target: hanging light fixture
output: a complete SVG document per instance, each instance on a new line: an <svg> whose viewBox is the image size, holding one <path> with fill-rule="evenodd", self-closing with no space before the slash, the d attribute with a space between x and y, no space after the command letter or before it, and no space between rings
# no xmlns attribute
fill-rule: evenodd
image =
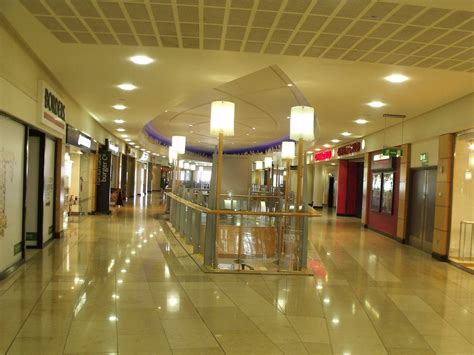
<svg viewBox="0 0 474 355"><path fill-rule="evenodd" d="M291 108L290 123L290 139L297 141L297 140L302 139L305 141L310 141L314 140L314 108L307 106L295 106Z"/></svg>
<svg viewBox="0 0 474 355"><path fill-rule="evenodd" d="M172 164L177 158L177 153L171 148L173 147L169 147L168 156L169 163Z"/></svg>
<svg viewBox="0 0 474 355"><path fill-rule="evenodd" d="M281 159L284 160L290 160L294 159L295 155L295 142L291 141L283 141L282 144Z"/></svg>
<svg viewBox="0 0 474 355"><path fill-rule="evenodd" d="M211 107L210 134L217 136L222 133L225 136L234 136L234 119L235 105L233 102L225 101L213 101Z"/></svg>
<svg viewBox="0 0 474 355"><path fill-rule="evenodd" d="M172 136L172 149L178 154L183 154L185 153L186 143L186 137L184 136Z"/></svg>
<svg viewBox="0 0 474 355"><path fill-rule="evenodd" d="M189 162L184 162L183 166L184 170L189 170L190 166Z"/></svg>
<svg viewBox="0 0 474 355"><path fill-rule="evenodd" d="M262 170L263 168L263 161L255 161L255 169L258 170Z"/></svg>

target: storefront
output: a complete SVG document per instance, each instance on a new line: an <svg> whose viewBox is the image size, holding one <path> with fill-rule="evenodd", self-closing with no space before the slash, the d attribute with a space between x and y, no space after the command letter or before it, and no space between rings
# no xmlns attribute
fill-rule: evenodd
<svg viewBox="0 0 474 355"><path fill-rule="evenodd" d="M27 127L24 125L0 113L0 279L7 275L9 271L22 262L25 256L24 241L24 231L26 186L27 151L26 149L27 137Z"/></svg>
<svg viewBox="0 0 474 355"><path fill-rule="evenodd" d="M314 208L323 208L323 205L329 209L335 208L337 204L338 184L338 165L339 161L335 159L335 149L327 149L315 153L313 157L313 195L312 199Z"/></svg>
<svg viewBox="0 0 474 355"><path fill-rule="evenodd" d="M474 271L474 184L473 176L474 170L474 130L470 130L456 134L452 189L452 205L450 238L449 251L449 260L473 271Z"/></svg>
<svg viewBox="0 0 474 355"><path fill-rule="evenodd" d="M65 186L64 221L77 221L67 218L71 216L78 216L88 214L95 211L95 178L97 158L98 143L86 134L73 127L68 124L66 134L65 173ZM66 228L68 223L64 223Z"/></svg>

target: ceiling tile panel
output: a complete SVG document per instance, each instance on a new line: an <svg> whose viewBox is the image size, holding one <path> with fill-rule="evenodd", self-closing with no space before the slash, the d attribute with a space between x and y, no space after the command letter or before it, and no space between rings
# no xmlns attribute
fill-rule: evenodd
<svg viewBox="0 0 474 355"><path fill-rule="evenodd" d="M305 46L299 45L289 45L285 51L284 54L286 55L290 55L299 56L305 48Z"/></svg>
<svg viewBox="0 0 474 355"><path fill-rule="evenodd" d="M450 68L451 70L462 71L469 71L474 68L474 63L466 62L459 65L454 66Z"/></svg>
<svg viewBox="0 0 474 355"><path fill-rule="evenodd" d="M105 17L110 18L115 18L119 19L121 18L125 18L125 17L118 3L110 2L98 2L98 4L102 11Z"/></svg>
<svg viewBox="0 0 474 355"><path fill-rule="evenodd" d="M447 60L435 66L435 68L440 69L447 69L453 66L457 66L457 65L461 64L461 62L452 60Z"/></svg>
<svg viewBox="0 0 474 355"><path fill-rule="evenodd" d="M138 44L134 36L133 35L125 34L117 34L117 36L119 40L122 45L133 46L139 45Z"/></svg>
<svg viewBox="0 0 474 355"><path fill-rule="evenodd" d="M133 25L137 34L149 35L154 34L154 31L152 26L150 22L138 21L133 21Z"/></svg>
<svg viewBox="0 0 474 355"><path fill-rule="evenodd" d="M172 7L167 5L152 5L152 12L154 16L156 21L160 21L173 22L175 21L173 13Z"/></svg>
<svg viewBox="0 0 474 355"><path fill-rule="evenodd" d="M175 36L177 33L175 23L171 22L160 22L156 23L160 35L171 36Z"/></svg>
<svg viewBox="0 0 474 355"><path fill-rule="evenodd" d="M337 36L336 35L328 34L320 34L317 38L313 43L314 46L325 47L330 47L334 42L337 38Z"/></svg>
<svg viewBox="0 0 474 355"><path fill-rule="evenodd" d="M342 59L347 60L357 61L360 58L366 53L362 51L351 50L342 57Z"/></svg>
<svg viewBox="0 0 474 355"><path fill-rule="evenodd" d="M261 49L263 45L263 42L247 42L244 49L246 52L250 52L255 53L260 52Z"/></svg>
<svg viewBox="0 0 474 355"><path fill-rule="evenodd" d="M199 26L198 24L182 23L180 24L181 34L182 36L193 37L199 37Z"/></svg>
<svg viewBox="0 0 474 355"><path fill-rule="evenodd" d="M460 31L452 31L435 41L436 44L450 45L461 40L461 39L465 38L470 35L470 32Z"/></svg>
<svg viewBox="0 0 474 355"><path fill-rule="evenodd" d="M179 47L178 39L177 37L169 36L160 36L161 41L164 47L168 47L175 48Z"/></svg>
<svg viewBox="0 0 474 355"><path fill-rule="evenodd" d="M412 20L412 24L417 25L426 26L430 26L451 11L448 9L434 8L430 8L424 12L414 19Z"/></svg>
<svg viewBox="0 0 474 355"><path fill-rule="evenodd" d="M370 4L370 0L354 0L346 2L343 6L339 11L336 16L341 17L355 18Z"/></svg>
<svg viewBox="0 0 474 355"><path fill-rule="evenodd" d="M220 40L212 39L204 39L204 41L203 45L205 49L212 50L218 50L220 47Z"/></svg>
<svg viewBox="0 0 474 355"><path fill-rule="evenodd" d="M319 47L311 47L305 52L304 56L311 57L319 57L326 49L327 48Z"/></svg>
<svg viewBox="0 0 474 355"><path fill-rule="evenodd" d="M360 59L361 61L368 62L376 62L386 55L386 53L376 52L371 52L369 53Z"/></svg>
<svg viewBox="0 0 474 355"><path fill-rule="evenodd" d="M372 30L377 23L372 21L356 21L348 31L347 34L357 36L362 36L366 34L371 30Z"/></svg>
<svg viewBox="0 0 474 355"><path fill-rule="evenodd" d="M287 3L285 10L286 12L305 13L307 9L310 4L311 4L311 0L292 0Z"/></svg>
<svg viewBox="0 0 474 355"><path fill-rule="evenodd" d="M319 31L328 18L323 16L309 15L304 22L301 27L302 30L313 31Z"/></svg>
<svg viewBox="0 0 474 355"><path fill-rule="evenodd" d="M472 60L473 57L474 59L474 49L471 49L467 50L464 48L462 48L466 51L453 57L453 59L458 60Z"/></svg>
<svg viewBox="0 0 474 355"><path fill-rule="evenodd" d="M284 44L278 43L269 43L266 48L265 51L265 53L274 54L279 54L282 50L284 48Z"/></svg>
<svg viewBox="0 0 474 355"><path fill-rule="evenodd" d="M420 67L430 67L441 62L442 60L443 59L429 58L428 58L416 64L415 66Z"/></svg>
<svg viewBox="0 0 474 355"><path fill-rule="evenodd" d="M350 48L360 39L359 37L347 36L342 36L334 45L334 47L339 48L346 48L346 49Z"/></svg>
<svg viewBox="0 0 474 355"><path fill-rule="evenodd" d="M64 17L60 19L68 28L69 30L74 31L83 31L83 32L87 31L87 30L80 20L78 18L72 17Z"/></svg>
<svg viewBox="0 0 474 355"><path fill-rule="evenodd" d="M285 43L288 41L292 33L291 31L283 30L275 30L272 35L271 40L272 42Z"/></svg>
<svg viewBox="0 0 474 355"><path fill-rule="evenodd" d="M224 46L225 50L236 51L240 51L241 46L242 42L243 41L240 41L226 40Z"/></svg>
<svg viewBox="0 0 474 355"><path fill-rule="evenodd" d="M46 0L46 4L51 8L56 15L61 16L75 16L75 14L72 9L68 6L68 4L62 1L54 0Z"/></svg>
<svg viewBox="0 0 474 355"><path fill-rule="evenodd" d="M205 7L204 10L204 23L213 24L222 24L224 19L225 10L221 8L215 8Z"/></svg>
<svg viewBox="0 0 474 355"><path fill-rule="evenodd" d="M86 17L100 17L100 15L90 0L71 0L72 4L80 15Z"/></svg>
<svg viewBox="0 0 474 355"><path fill-rule="evenodd" d="M258 7L258 9L263 10L267 10L278 11L280 8L282 1L283 0L260 0Z"/></svg>
<svg viewBox="0 0 474 355"><path fill-rule="evenodd" d="M268 29L258 28L252 28L249 33L248 38L249 41L264 42L269 32L269 30Z"/></svg>
<svg viewBox="0 0 474 355"><path fill-rule="evenodd" d="M456 43L456 46L467 47L473 47L474 45L474 36L472 35Z"/></svg>
<svg viewBox="0 0 474 355"><path fill-rule="evenodd" d="M381 20L385 17L393 10L398 6L396 3L387 2L379 1L381 2L377 2L371 7L369 9L362 17L363 19L374 20Z"/></svg>
<svg viewBox="0 0 474 355"><path fill-rule="evenodd" d="M383 23L378 27L373 30L369 35L370 37L383 38L387 38L401 27L400 25L396 24Z"/></svg>
<svg viewBox="0 0 474 355"><path fill-rule="evenodd" d="M431 42L447 33L447 30L442 29L438 29L432 28L433 29L429 29L422 33L418 36L413 39L414 41L426 43Z"/></svg>
<svg viewBox="0 0 474 355"><path fill-rule="evenodd" d="M447 47L445 47L438 45L429 45L414 53L414 54L422 56L430 56L437 52L446 48Z"/></svg>
<svg viewBox="0 0 474 355"><path fill-rule="evenodd" d="M388 55L379 61L379 63L388 64L393 64L401 60L406 57L404 55L396 54L390 54Z"/></svg>
<svg viewBox="0 0 474 355"><path fill-rule="evenodd" d="M109 30L107 26L103 20L98 18L85 18L85 21L89 27L90 27L93 32L109 32Z"/></svg>
<svg viewBox="0 0 474 355"><path fill-rule="evenodd" d="M272 26L277 14L276 12L262 11L256 11L253 22L253 26L260 27L269 28Z"/></svg>
<svg viewBox="0 0 474 355"><path fill-rule="evenodd" d="M312 40L315 35L313 32L299 32L293 37L292 44L302 45L306 45Z"/></svg>
<svg viewBox="0 0 474 355"><path fill-rule="evenodd" d="M453 47L449 47L441 51L434 54L433 57L444 58L449 58L460 53L465 50L465 48Z"/></svg>
<svg viewBox="0 0 474 355"><path fill-rule="evenodd" d="M50 30L57 31L65 31L65 30L61 24L56 20L56 18L48 16L36 16L36 17L44 26Z"/></svg>
<svg viewBox="0 0 474 355"><path fill-rule="evenodd" d="M143 46L147 46L154 47L159 45L155 36L139 35L139 39Z"/></svg>
<svg viewBox="0 0 474 355"><path fill-rule="evenodd" d="M423 27L407 26L406 26L392 36L392 39L400 40L404 40L405 41L410 39L419 33L424 29Z"/></svg>
<svg viewBox="0 0 474 355"><path fill-rule="evenodd" d="M455 11L444 19L435 24L436 27L447 28L451 29L461 25L466 21L473 18L473 12L463 11Z"/></svg>
<svg viewBox="0 0 474 355"><path fill-rule="evenodd" d="M407 57L398 63L397 63L398 65L411 66L417 63L423 59L423 57L409 56L411 57Z"/></svg>
<svg viewBox="0 0 474 355"><path fill-rule="evenodd" d="M311 13L316 14L323 15L327 15L327 16L331 15L339 4L339 1L331 0L319 0L316 4L311 11Z"/></svg>
<svg viewBox="0 0 474 355"><path fill-rule="evenodd" d="M77 42L68 32L64 32L54 31L52 33L60 42L65 43L77 43Z"/></svg>
<svg viewBox="0 0 474 355"><path fill-rule="evenodd" d="M116 45L117 43L117 42L113 35L109 33L95 33L96 36L102 44L107 45Z"/></svg>
<svg viewBox="0 0 474 355"><path fill-rule="evenodd" d="M471 19L463 25L459 27L460 30L473 31L474 31L474 19Z"/></svg>
<svg viewBox="0 0 474 355"><path fill-rule="evenodd" d="M207 6L225 7L226 5L226 0L204 0L204 5ZM195 1L196 3L196 0Z"/></svg>
<svg viewBox="0 0 474 355"><path fill-rule="evenodd" d="M335 18L334 19L330 21L328 25L323 29L323 32L328 33L340 33L343 31L351 24L352 20L349 19Z"/></svg>
<svg viewBox="0 0 474 355"><path fill-rule="evenodd" d="M370 50L382 42L382 40L380 39L371 38L368 38L364 39L356 45L355 49L364 50Z"/></svg>
<svg viewBox="0 0 474 355"><path fill-rule="evenodd" d="M405 23L409 22L412 18L419 14L425 8L421 6L411 5L403 5L390 16L388 17L387 21L391 22L400 23Z"/></svg>
<svg viewBox="0 0 474 355"><path fill-rule="evenodd" d="M42 3L37 0L20 0L20 1L32 14L43 15L52 15L47 8L43 6Z"/></svg>
<svg viewBox="0 0 474 355"><path fill-rule="evenodd" d="M149 16L145 5L143 4L131 3L124 3L126 9L129 16L132 20L141 20L150 21Z"/></svg>
<svg viewBox="0 0 474 355"><path fill-rule="evenodd" d="M231 7L238 8L248 8L248 9L252 8L254 1L252 0L231 0Z"/></svg>
<svg viewBox="0 0 474 355"><path fill-rule="evenodd" d="M179 20L182 22L199 23L199 12L198 7L194 6L178 6L178 10Z"/></svg>
<svg viewBox="0 0 474 355"><path fill-rule="evenodd" d="M299 22L301 18L301 14L283 13L280 18L278 22L277 27L281 29L288 29L292 30L296 27Z"/></svg>
<svg viewBox="0 0 474 355"><path fill-rule="evenodd" d="M235 9L231 9L230 12L228 23L230 25L232 25L247 26L249 19L250 15L250 11L246 10Z"/></svg>
<svg viewBox="0 0 474 355"><path fill-rule="evenodd" d="M116 33L131 34L132 32L128 23L126 20L109 20L109 22L111 26Z"/></svg>
<svg viewBox="0 0 474 355"><path fill-rule="evenodd" d="M378 52L390 52L402 44L403 44L403 42L391 40L386 40L381 44L374 49Z"/></svg>
<svg viewBox="0 0 474 355"><path fill-rule="evenodd" d="M399 48L395 51L395 53L400 54L408 55L419 49L423 46L423 44L417 43L405 43Z"/></svg>
<svg viewBox="0 0 474 355"><path fill-rule="evenodd" d="M182 39L183 47L186 48L199 48L199 38L187 37L183 37Z"/></svg>
<svg viewBox="0 0 474 355"><path fill-rule="evenodd" d="M346 51L347 50L341 49L331 49L324 53L322 57L325 58L336 59L343 55Z"/></svg>
<svg viewBox="0 0 474 355"><path fill-rule="evenodd" d="M241 40L244 38L246 30L246 28L242 27L229 26L227 29L226 36L227 39L230 40Z"/></svg>
<svg viewBox="0 0 474 355"><path fill-rule="evenodd" d="M94 44L98 43L96 41L90 33L86 32L74 32L74 34L79 41L84 44Z"/></svg>
<svg viewBox="0 0 474 355"><path fill-rule="evenodd" d="M222 35L222 26L214 25L204 25L204 37L207 38L215 38L220 39Z"/></svg>

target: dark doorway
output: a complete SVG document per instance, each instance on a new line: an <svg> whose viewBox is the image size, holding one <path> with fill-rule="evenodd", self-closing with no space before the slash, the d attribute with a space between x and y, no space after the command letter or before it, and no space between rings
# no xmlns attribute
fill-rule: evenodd
<svg viewBox="0 0 474 355"><path fill-rule="evenodd" d="M409 244L428 253L432 253L432 248L434 224L436 189L436 177L437 173L436 169L421 169L417 170L413 170L411 176L411 185L410 200L409 217L408 240Z"/></svg>
<svg viewBox="0 0 474 355"><path fill-rule="evenodd" d="M355 216L359 218L361 218L362 214L362 210L363 190L363 183L364 167L364 163L362 162L358 162L357 165L357 180L356 201L356 211Z"/></svg>
<svg viewBox="0 0 474 355"><path fill-rule="evenodd" d="M329 176L329 182L328 195L328 199L327 204L328 208L333 208L334 206L334 178L333 176Z"/></svg>

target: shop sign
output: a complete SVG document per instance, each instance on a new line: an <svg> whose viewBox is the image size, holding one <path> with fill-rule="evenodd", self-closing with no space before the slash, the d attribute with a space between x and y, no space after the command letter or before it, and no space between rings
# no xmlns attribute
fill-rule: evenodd
<svg viewBox="0 0 474 355"><path fill-rule="evenodd" d="M115 144L109 141L108 144L108 149L112 152L116 154L119 152L119 148L118 145Z"/></svg>
<svg viewBox="0 0 474 355"><path fill-rule="evenodd" d="M108 150L101 148L98 155L98 160L96 180L97 189L96 190L96 209L98 213L103 213L107 214L110 213L109 208L110 195L111 171L110 169L111 165L111 154Z"/></svg>
<svg viewBox="0 0 474 355"><path fill-rule="evenodd" d="M421 153L419 158L422 166L428 166L429 164L429 162L428 153L424 152L426 153Z"/></svg>
<svg viewBox="0 0 474 355"><path fill-rule="evenodd" d="M79 142L77 142L79 146L83 146L89 149L91 148L91 139L81 134L79 134L78 141Z"/></svg>
<svg viewBox="0 0 474 355"><path fill-rule="evenodd" d="M149 154L146 152L144 152L140 155L142 156L138 159L141 161L148 161L149 159Z"/></svg>
<svg viewBox="0 0 474 355"><path fill-rule="evenodd" d="M65 130L66 126L66 106L60 96L48 85L43 81L39 81L38 88L38 98L39 118L40 122L57 131L63 134Z"/></svg>
<svg viewBox="0 0 474 355"><path fill-rule="evenodd" d="M338 156L342 156L356 153L361 151L361 141L343 146L338 148L337 151Z"/></svg>
<svg viewBox="0 0 474 355"><path fill-rule="evenodd" d="M317 161L323 161L331 159L333 157L333 153L332 150L328 150L320 152L319 152L314 155L314 160Z"/></svg>
<svg viewBox="0 0 474 355"><path fill-rule="evenodd" d="M382 153L383 154L374 154L372 158L372 164L371 169L374 170L392 170L393 168L393 158L389 156Z"/></svg>
<svg viewBox="0 0 474 355"><path fill-rule="evenodd" d="M382 154L390 157L398 157L403 155L403 150L398 148L384 148L382 152Z"/></svg>

